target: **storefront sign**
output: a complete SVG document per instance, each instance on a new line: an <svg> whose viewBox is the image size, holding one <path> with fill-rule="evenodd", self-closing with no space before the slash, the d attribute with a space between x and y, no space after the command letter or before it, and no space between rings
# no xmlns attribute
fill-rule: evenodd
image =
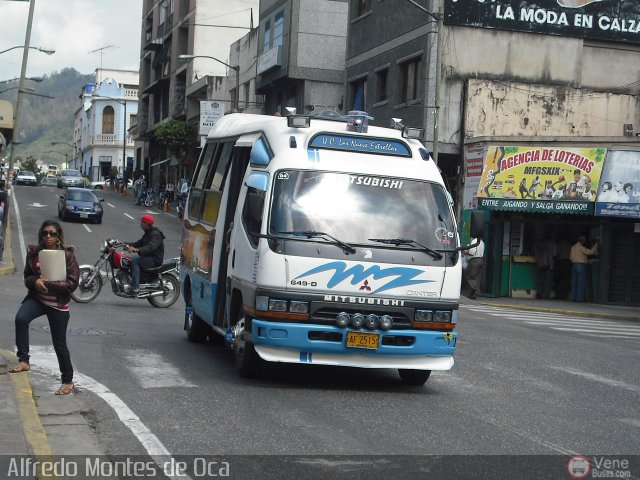
<svg viewBox="0 0 640 480"><path fill-rule="evenodd" d="M565 214L573 214L588 215L593 214L594 210L593 203L585 201L564 201L542 200L516 199L496 199L478 198L478 207L481 208L506 211L510 211Z"/></svg>
<svg viewBox="0 0 640 480"><path fill-rule="evenodd" d="M634 218L640 218L640 151L609 151L601 177L600 187L598 193L595 213L599 216Z"/></svg>
<svg viewBox="0 0 640 480"><path fill-rule="evenodd" d="M507 0L445 0L445 24L456 25L561 35L586 38L603 39L608 41L640 43L640 3L636 0L526 0L515 2Z"/></svg>
<svg viewBox="0 0 640 480"><path fill-rule="evenodd" d="M224 105L222 102L214 101L200 101L200 119L199 136L206 136L215 124L224 114Z"/></svg>
<svg viewBox="0 0 640 480"><path fill-rule="evenodd" d="M483 169L484 153L483 143L465 145L465 178L463 200L464 209L476 209L478 204L477 193Z"/></svg>
<svg viewBox="0 0 640 480"><path fill-rule="evenodd" d="M556 148L521 146L488 146L483 171L477 193L478 199L504 199L512 202L483 202L478 204L484 208L513 209L508 205L518 205L515 209L522 211L581 213L588 213L586 207L569 205L571 202L593 204L606 153L605 148Z"/></svg>

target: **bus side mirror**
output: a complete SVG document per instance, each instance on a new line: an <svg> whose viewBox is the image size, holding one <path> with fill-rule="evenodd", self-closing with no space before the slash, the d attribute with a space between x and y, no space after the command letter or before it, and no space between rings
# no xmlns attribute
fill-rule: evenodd
<svg viewBox="0 0 640 480"><path fill-rule="evenodd" d="M485 215L484 211L473 211L471 217L470 234L471 238L480 238L484 236Z"/></svg>

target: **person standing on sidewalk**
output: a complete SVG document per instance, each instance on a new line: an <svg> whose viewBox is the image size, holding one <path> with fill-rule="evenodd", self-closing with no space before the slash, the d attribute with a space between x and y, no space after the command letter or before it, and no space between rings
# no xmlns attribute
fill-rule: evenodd
<svg viewBox="0 0 640 480"><path fill-rule="evenodd" d="M481 290L484 267L484 261L483 261L485 246L483 240L478 238L473 238L471 244L478 242L477 246L462 252L469 257L469 261L467 269L467 282L470 288L470 293L468 298L472 299L476 299Z"/></svg>
<svg viewBox="0 0 640 480"><path fill-rule="evenodd" d="M588 255L596 254L598 245L596 242L590 250L585 246L586 240L585 236L580 235L577 241L571 248L570 255L570 260L572 264L572 272L571 281L572 297L573 301L580 302L585 302L586 273L588 262Z"/></svg>
<svg viewBox="0 0 640 480"><path fill-rule="evenodd" d="M55 393L59 395L67 395L74 390L72 363L66 340L67 326L70 318L69 307L72 292L77 288L79 280L79 267L71 246L66 248L63 232L59 223L53 220L45 220L38 231L38 244L28 246L24 272L24 280L28 292L15 317L16 340L18 364L8 371L13 374L29 370L29 325L31 321L43 315L47 316L54 348L60 368L62 385ZM42 277L39 260L39 253L43 250L61 250L65 251L66 279L57 281L52 281Z"/></svg>

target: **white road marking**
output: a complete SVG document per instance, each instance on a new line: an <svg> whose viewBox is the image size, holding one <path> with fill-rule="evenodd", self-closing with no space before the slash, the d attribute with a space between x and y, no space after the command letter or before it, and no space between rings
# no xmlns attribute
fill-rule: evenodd
<svg viewBox="0 0 640 480"><path fill-rule="evenodd" d="M115 206L109 203L106 204L112 208L115 208Z"/></svg>
<svg viewBox="0 0 640 480"><path fill-rule="evenodd" d="M92 233L92 231L87 225L83 223L83 225L82 223L83 227L88 231L86 232Z"/></svg>
<svg viewBox="0 0 640 480"><path fill-rule="evenodd" d="M39 202L35 202L32 204L27 205L30 207L34 207L38 208L47 207L47 205L45 204L40 204Z"/></svg>
<svg viewBox="0 0 640 480"><path fill-rule="evenodd" d="M195 387L195 385L186 381L184 377L178 369L171 364L165 361L161 355L145 350L131 350L124 353L127 360L125 365L136 379L142 388L148 389L155 388L178 387Z"/></svg>
<svg viewBox="0 0 640 480"><path fill-rule="evenodd" d="M629 384L618 380L614 380L609 378L587 372L584 372L576 369L564 367L558 367L550 366L550 368L570 374L584 378L607 385L628 390L636 393L640 393L640 386L636 385Z"/></svg>
<svg viewBox="0 0 640 480"><path fill-rule="evenodd" d="M577 333L581 335L600 338L609 337L617 339L640 339L640 325L628 322L622 322L611 319L598 319L570 316L549 312L524 312L520 310L504 309L499 307L481 306L465 306L461 309L484 313L505 320L515 320L527 325L540 326L559 331Z"/></svg>
<svg viewBox="0 0 640 480"><path fill-rule="evenodd" d="M133 220L135 218L130 215L126 213L124 213L124 215Z"/></svg>
<svg viewBox="0 0 640 480"><path fill-rule="evenodd" d="M130 430L161 469L172 458L171 454L157 437L148 428L132 410L113 392L103 385L92 378L76 371L74 375L74 379L78 386L92 392L106 402L114 411L122 423ZM31 368L37 371L59 378L59 369L56 355L52 346L30 346L30 354L32 355ZM169 478L191 479L185 474L178 476L169 476Z"/></svg>

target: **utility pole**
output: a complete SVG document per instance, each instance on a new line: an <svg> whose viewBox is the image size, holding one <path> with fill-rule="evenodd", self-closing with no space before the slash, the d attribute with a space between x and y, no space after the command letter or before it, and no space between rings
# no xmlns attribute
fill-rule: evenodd
<svg viewBox="0 0 640 480"><path fill-rule="evenodd" d="M433 150L433 159L435 164L438 165L439 149L439 129L440 107L440 95L442 71L443 32L443 23L444 15L443 0L441 0L439 5L438 16L437 44L436 63L435 93L434 106Z"/></svg>
<svg viewBox="0 0 640 480"><path fill-rule="evenodd" d="M33 18L33 14L35 6L35 0L31 0L29 3L29 11L25 39L20 77L14 117L13 136L11 144L9 164L9 168L7 178L10 185L12 183L14 166L15 144L19 130L19 125L24 85L25 85L27 64L28 58L30 40Z"/></svg>

